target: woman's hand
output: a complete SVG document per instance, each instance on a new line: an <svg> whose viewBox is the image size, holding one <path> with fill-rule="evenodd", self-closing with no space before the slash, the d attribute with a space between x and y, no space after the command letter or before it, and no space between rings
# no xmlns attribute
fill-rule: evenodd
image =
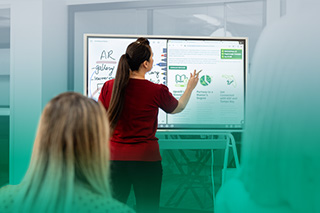
<svg viewBox="0 0 320 213"><path fill-rule="evenodd" d="M199 78L199 73L203 70L201 70L197 73L196 74L196 70L194 70L194 74L190 73L190 78L188 82L187 87L183 94L182 95L179 100L178 105L176 108L171 114L179 113L179 112L183 111L187 104L189 100L193 90L196 86L198 82Z"/></svg>
<svg viewBox="0 0 320 213"><path fill-rule="evenodd" d="M195 69L193 74L191 73L190 72L190 77L187 85L187 89L190 89L192 91L196 86L199 80L199 73L203 70L201 70L197 73Z"/></svg>

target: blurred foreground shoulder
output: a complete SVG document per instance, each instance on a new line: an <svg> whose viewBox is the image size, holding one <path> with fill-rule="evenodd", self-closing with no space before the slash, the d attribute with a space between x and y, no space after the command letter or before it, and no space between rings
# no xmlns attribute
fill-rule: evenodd
<svg viewBox="0 0 320 213"><path fill-rule="evenodd" d="M0 188L0 212L4 212L8 213L13 212L13 207L14 199L17 188L17 186L13 185L8 185L6 186L2 186L4 187Z"/></svg>
<svg viewBox="0 0 320 213"><path fill-rule="evenodd" d="M107 198L101 195L95 193L88 190L80 190L82 191L77 190L74 198L72 211L76 213L90 213L88 212L95 213L134 213L136 212L126 205L110 197Z"/></svg>
<svg viewBox="0 0 320 213"><path fill-rule="evenodd" d="M247 194L241 181L237 179L232 179L228 181L227 181L220 189L217 194L216 200L215 211L217 213L224 213L241 212L245 212L244 205L244 201L249 199L248 198L248 194Z"/></svg>
<svg viewBox="0 0 320 213"><path fill-rule="evenodd" d="M258 204L252 198L246 189L243 183L240 179L234 178L226 182L221 188L217 194L216 202L215 213L258 213L256 212L263 213L293 213L289 207L285 205L266 206Z"/></svg>

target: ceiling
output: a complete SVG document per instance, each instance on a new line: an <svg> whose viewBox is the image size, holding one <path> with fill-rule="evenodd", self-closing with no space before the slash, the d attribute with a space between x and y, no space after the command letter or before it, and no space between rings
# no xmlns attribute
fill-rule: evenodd
<svg viewBox="0 0 320 213"><path fill-rule="evenodd" d="M231 3L226 5L226 10L228 13L228 22L230 23L237 24L241 23L242 24L251 25L260 24L258 19L261 19L261 8L257 8L262 4L253 4L249 7L247 7L247 4L242 4L243 0L197 0L199 1L191 0L186 0L182 1L176 0L165 0L161 1L155 0L144 1L132 0L90 0L92 1L84 0L64 0L68 6L73 5L81 4L98 3L111 3L140 2L147 2L151 5L155 5L159 10L156 11L163 15L171 17L174 20L185 23L196 22L202 26L206 26L210 30L214 28L220 29L223 24L224 20L223 10L214 10L216 8L209 6L216 3ZM10 9L6 8L1 8L2 3L0 3L0 45L6 43L10 44ZM202 7L209 7L207 14L195 13L192 8L188 8L188 4L196 4ZM171 8L164 6L170 3L171 4L176 4L175 8L178 9L181 5L181 10L175 10L172 14ZM253 1L261 2L261 0L250 0ZM162 8L161 9L161 5L164 5ZM244 2L251 1L248 0Z"/></svg>

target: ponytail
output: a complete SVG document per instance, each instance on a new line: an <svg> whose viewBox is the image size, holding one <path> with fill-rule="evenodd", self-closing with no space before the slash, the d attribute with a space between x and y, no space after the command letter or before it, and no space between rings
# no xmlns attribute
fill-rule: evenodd
<svg viewBox="0 0 320 213"><path fill-rule="evenodd" d="M112 92L109 109L108 110L108 115L110 123L112 133L119 119L124 106L125 94L125 90L129 81L130 73L130 68L127 59L126 54L123 54L120 59L119 62L116 75L113 86Z"/></svg>
<svg viewBox="0 0 320 213"><path fill-rule="evenodd" d="M121 56L118 66L116 76L114 81L110 103L108 111L108 115L110 123L111 132L113 132L120 117L123 110L125 98L125 92L130 76L130 70L134 72L138 70L141 64L145 61L149 61L151 54L151 49L149 45L149 41L145 38L138 38L136 42L131 43L127 48L126 53Z"/></svg>

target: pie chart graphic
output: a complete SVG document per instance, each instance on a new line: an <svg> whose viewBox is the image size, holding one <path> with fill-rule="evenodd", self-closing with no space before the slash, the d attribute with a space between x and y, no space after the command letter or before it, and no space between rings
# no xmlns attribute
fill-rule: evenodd
<svg viewBox="0 0 320 213"><path fill-rule="evenodd" d="M200 81L201 85L206 86L208 86L212 81L211 77L207 75L203 75L200 79Z"/></svg>

